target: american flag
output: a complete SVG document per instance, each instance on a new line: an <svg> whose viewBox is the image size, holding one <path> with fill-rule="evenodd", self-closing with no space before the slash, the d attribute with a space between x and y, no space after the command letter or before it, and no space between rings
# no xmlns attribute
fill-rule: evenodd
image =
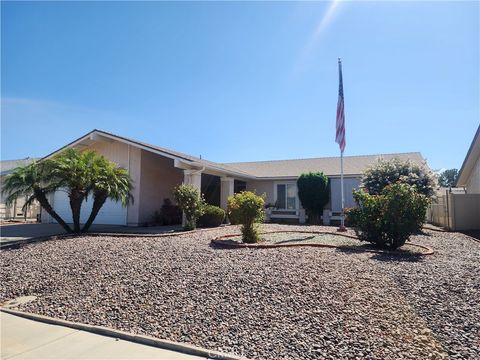
<svg viewBox="0 0 480 360"><path fill-rule="evenodd" d="M341 152L343 153L346 145L345 130L345 120L344 105L343 82L342 74L341 59L338 60L339 66L339 94L337 106L336 125L336 135L335 142L339 144Z"/></svg>

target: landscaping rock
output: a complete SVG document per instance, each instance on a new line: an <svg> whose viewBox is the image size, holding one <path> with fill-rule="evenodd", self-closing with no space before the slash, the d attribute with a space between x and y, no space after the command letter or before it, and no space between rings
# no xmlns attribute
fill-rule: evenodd
<svg viewBox="0 0 480 360"><path fill-rule="evenodd" d="M81 237L43 242L0 252L1 303L22 296L37 296L36 300L19 306L19 310L80 322L111 327L125 331L148 335L259 359L344 359L357 358L380 359L416 359L469 358L480 358L480 308L477 303L480 296L480 244L461 234L430 231L412 238L413 242L432 247L436 253L428 258L397 257L386 254L354 253L325 248L233 249L220 249L210 246L210 240L221 235L238 233L238 227L231 227L160 238L111 237ZM331 230L333 228L277 225L264 225L265 230Z"/></svg>

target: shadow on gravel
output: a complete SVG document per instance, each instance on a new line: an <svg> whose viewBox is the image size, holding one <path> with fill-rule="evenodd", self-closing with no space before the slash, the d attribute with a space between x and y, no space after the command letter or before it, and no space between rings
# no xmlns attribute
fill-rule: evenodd
<svg viewBox="0 0 480 360"><path fill-rule="evenodd" d="M390 253L384 252L386 253L372 253L371 259L384 262L422 262L424 259L424 255L419 255L408 253ZM360 247L357 251L356 249L341 248L337 248L336 251L346 253L366 253ZM363 247L367 250L367 245Z"/></svg>
<svg viewBox="0 0 480 360"><path fill-rule="evenodd" d="M399 254L379 253L375 253L371 258L371 259L383 262L423 262L425 257L423 255L407 254Z"/></svg>

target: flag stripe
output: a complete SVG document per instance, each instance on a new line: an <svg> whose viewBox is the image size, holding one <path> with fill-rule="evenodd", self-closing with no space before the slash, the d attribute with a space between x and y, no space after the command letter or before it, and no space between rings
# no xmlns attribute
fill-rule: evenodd
<svg viewBox="0 0 480 360"><path fill-rule="evenodd" d="M342 154L346 146L345 127L344 101L343 86L343 82L341 62L339 59L339 94L337 106L336 123L336 136L335 140L339 145Z"/></svg>

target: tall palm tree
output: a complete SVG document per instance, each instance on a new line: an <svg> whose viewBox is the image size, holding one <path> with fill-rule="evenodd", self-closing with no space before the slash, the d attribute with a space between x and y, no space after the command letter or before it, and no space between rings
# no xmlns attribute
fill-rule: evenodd
<svg viewBox="0 0 480 360"><path fill-rule="evenodd" d="M7 205L12 204L18 197L26 197L27 199L24 205L23 210L25 211L28 206L32 204L34 200L38 201L42 208L68 232L72 232L72 230L58 214L54 210L48 200L47 196L58 189L58 183L51 173L53 165L51 161L46 160L41 162L35 161L28 165L16 168L11 174L7 175L2 187L2 193L7 195L6 201Z"/></svg>
<svg viewBox="0 0 480 360"><path fill-rule="evenodd" d="M80 215L81 207L94 181L95 171L94 172L95 163L99 161L100 156L96 152L91 150L82 152L74 148L70 148L55 156L52 160L53 165L52 170L52 174L57 180L57 187L65 189L68 193L70 205L72 211L73 227L73 232L80 232Z"/></svg>
<svg viewBox="0 0 480 360"><path fill-rule="evenodd" d="M95 163L92 169L94 173L94 180L90 189L89 189L93 194L93 201L92 210L90 215L82 230L83 231L88 231L99 211L106 201L109 198L117 202L121 202L123 206L127 206L130 201L134 201L131 192L133 188L132 180L126 169L118 167L113 163L101 156Z"/></svg>

